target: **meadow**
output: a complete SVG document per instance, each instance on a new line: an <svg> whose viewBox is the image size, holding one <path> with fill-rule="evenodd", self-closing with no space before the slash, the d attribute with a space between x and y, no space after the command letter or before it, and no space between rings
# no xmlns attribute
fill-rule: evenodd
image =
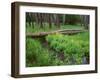
<svg viewBox="0 0 100 80"><path fill-rule="evenodd" d="M27 12L26 15L26 67L30 67L45 66L53 66L70 65L76 65L89 64L89 28L89 15L77 15L63 14L59 14L41 13L35 13ZM78 30L77 32L75 31ZM68 33L70 32L71 34Z"/></svg>

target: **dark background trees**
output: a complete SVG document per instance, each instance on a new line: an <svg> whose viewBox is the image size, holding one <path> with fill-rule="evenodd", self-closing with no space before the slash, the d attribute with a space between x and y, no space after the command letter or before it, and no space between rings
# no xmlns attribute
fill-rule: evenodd
<svg viewBox="0 0 100 80"><path fill-rule="evenodd" d="M78 25L82 26L86 29L88 29L89 25L89 15L79 15L65 14L58 14L44 13L38 13L26 12L26 26L31 27L37 27L41 28L48 27L49 28L56 27L60 28L62 24L63 25Z"/></svg>

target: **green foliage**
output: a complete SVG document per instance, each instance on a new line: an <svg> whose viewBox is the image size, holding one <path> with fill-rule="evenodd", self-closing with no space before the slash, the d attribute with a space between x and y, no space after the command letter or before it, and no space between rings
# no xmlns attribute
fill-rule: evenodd
<svg viewBox="0 0 100 80"><path fill-rule="evenodd" d="M43 41L45 44L45 39L41 38L42 39L38 39L30 38L26 37L26 65L27 67L40 66L50 66L65 65L79 64L83 64L83 58L89 59L89 33L87 32L83 33L81 33L74 35L66 35L60 34L58 33L46 36L46 41L47 43L48 41L48 45L44 47L43 45Z"/></svg>
<svg viewBox="0 0 100 80"><path fill-rule="evenodd" d="M64 65L64 62L58 58L56 58L52 61L52 65Z"/></svg>
<svg viewBox="0 0 100 80"><path fill-rule="evenodd" d="M68 25L61 25L61 29L76 29L74 30L78 29L82 29L80 30L84 29L84 26L78 25L79 24L75 25L71 25L67 24Z"/></svg>
<svg viewBox="0 0 100 80"><path fill-rule="evenodd" d="M64 35L57 33L58 34L48 35L46 38L46 39L50 45L51 49L52 48L59 53L62 52L64 53L64 55L67 59L64 60L70 63L68 64L70 64L72 63L68 61L73 57L74 58L76 63L79 64L83 63L82 62L83 55L84 56L88 58L89 56L89 34L87 33L82 33L75 35L72 36Z"/></svg>
<svg viewBox="0 0 100 80"><path fill-rule="evenodd" d="M37 25L36 25L35 21L33 26L33 23L30 23L30 25L27 21L26 26L26 32L32 32L36 33L41 32L48 32L58 30L62 29L60 30L67 29L83 29L85 28L79 25L71 25L67 24L65 25L61 25L59 28L54 25L53 24L51 28L50 26L49 28L48 23L44 23L47 25L42 27L44 28L42 28Z"/></svg>
<svg viewBox="0 0 100 80"><path fill-rule="evenodd" d="M51 29L48 24L49 23L45 23L45 26L41 27L34 22L34 24L32 23L29 24L27 21L26 26L26 32L35 32L33 33L42 32L46 32L54 30L56 30L58 29L56 26L52 25Z"/></svg>
<svg viewBox="0 0 100 80"><path fill-rule="evenodd" d="M50 63L51 59L50 61L51 57L49 56L51 56L48 50L43 48L41 45L41 44L38 40L30 39L32 38L27 38L26 41L26 62L27 62L26 66L43 66L50 65Z"/></svg>

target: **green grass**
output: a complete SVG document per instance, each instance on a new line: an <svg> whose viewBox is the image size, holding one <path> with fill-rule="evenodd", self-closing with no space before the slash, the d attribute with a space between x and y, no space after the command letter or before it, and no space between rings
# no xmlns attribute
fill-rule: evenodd
<svg viewBox="0 0 100 80"><path fill-rule="evenodd" d="M67 29L84 29L84 27L79 25L61 25L59 29L58 27L53 25L50 29L48 25L46 26L45 26L42 28L41 28L38 26L33 27L35 26L27 26L26 28L26 32L34 32L32 33L45 32L58 30L62 29L60 30Z"/></svg>
<svg viewBox="0 0 100 80"><path fill-rule="evenodd" d="M26 65L27 67L42 66L51 66L64 65L79 64L83 64L83 57L86 57L86 59L89 59L89 33L87 32L83 32L85 33L81 33L73 35L65 35L57 33L55 34L49 35L44 38L39 39L35 38L30 38L26 37ZM63 59L62 61L61 56L59 58L59 54L60 55L63 55ZM43 46L43 42L44 44L46 41L47 45Z"/></svg>
<svg viewBox="0 0 100 80"><path fill-rule="evenodd" d="M65 61L68 60L66 61L70 63L67 64L69 64L73 63L69 60L73 57L77 57L73 60L75 60L75 64L82 64L83 62L82 63L82 58L85 57L88 59L89 57L89 33L87 32L83 33L80 33L76 35L68 36L69 35L64 35L57 33L58 34L48 35L46 38L46 39L50 45L50 47L56 51L57 53L58 51L58 54L62 52L63 53L65 57Z"/></svg>
<svg viewBox="0 0 100 80"><path fill-rule="evenodd" d="M84 29L84 27L79 25L63 25L62 24L61 29Z"/></svg>
<svg viewBox="0 0 100 80"><path fill-rule="evenodd" d="M26 41L26 66L30 67L33 66L43 66L50 65L50 63L51 59L49 58L51 58L48 50L43 48L39 40L31 39L32 38L27 38Z"/></svg>

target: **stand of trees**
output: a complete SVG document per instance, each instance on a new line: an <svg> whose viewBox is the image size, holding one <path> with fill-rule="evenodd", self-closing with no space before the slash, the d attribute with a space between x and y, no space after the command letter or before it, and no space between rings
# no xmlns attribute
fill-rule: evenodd
<svg viewBox="0 0 100 80"><path fill-rule="evenodd" d="M34 26L41 28L47 27L52 28L53 26L56 27L60 28L61 25L68 25L66 24L74 25L78 25L76 24L83 26L87 29L88 29L89 23L89 15L78 15L64 14L58 14L44 13L36 13L26 12L26 24L27 28L29 26L36 27Z"/></svg>

